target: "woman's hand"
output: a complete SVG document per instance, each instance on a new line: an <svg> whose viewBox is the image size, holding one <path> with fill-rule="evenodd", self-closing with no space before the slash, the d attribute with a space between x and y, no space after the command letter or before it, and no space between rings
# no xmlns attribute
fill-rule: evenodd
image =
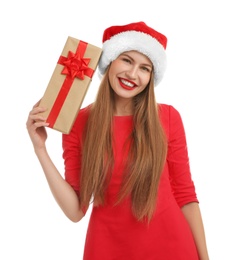
<svg viewBox="0 0 238 260"><path fill-rule="evenodd" d="M38 149L45 148L45 144L47 137L47 133L45 127L49 125L50 124L46 123L45 118L40 115L40 113L45 111L47 109L45 108L39 107L39 105L40 101L38 101L33 107L29 114L26 124L27 129L35 150Z"/></svg>

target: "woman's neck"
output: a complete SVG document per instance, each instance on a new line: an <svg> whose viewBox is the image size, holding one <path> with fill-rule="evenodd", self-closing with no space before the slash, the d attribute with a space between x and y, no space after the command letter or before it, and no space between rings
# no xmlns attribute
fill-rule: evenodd
<svg viewBox="0 0 238 260"><path fill-rule="evenodd" d="M117 99L119 98L115 99L114 114L114 115L119 116L124 116L131 115L133 114L133 110L132 99Z"/></svg>

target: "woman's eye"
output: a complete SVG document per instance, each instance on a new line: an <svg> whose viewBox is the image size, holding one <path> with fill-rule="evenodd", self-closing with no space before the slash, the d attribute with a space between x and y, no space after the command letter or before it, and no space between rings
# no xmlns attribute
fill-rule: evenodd
<svg viewBox="0 0 238 260"><path fill-rule="evenodd" d="M128 58L123 58L122 60L128 63L132 63L131 62Z"/></svg>
<svg viewBox="0 0 238 260"><path fill-rule="evenodd" d="M150 69L147 67L143 66L142 68L141 66L142 70L149 72L150 72Z"/></svg>

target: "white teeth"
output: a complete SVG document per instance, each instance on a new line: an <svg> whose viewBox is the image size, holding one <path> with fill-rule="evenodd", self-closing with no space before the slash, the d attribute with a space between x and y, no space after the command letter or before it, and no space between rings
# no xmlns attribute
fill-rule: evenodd
<svg viewBox="0 0 238 260"><path fill-rule="evenodd" d="M121 79L121 82L125 85L129 87L134 87L134 84L131 83L125 80Z"/></svg>

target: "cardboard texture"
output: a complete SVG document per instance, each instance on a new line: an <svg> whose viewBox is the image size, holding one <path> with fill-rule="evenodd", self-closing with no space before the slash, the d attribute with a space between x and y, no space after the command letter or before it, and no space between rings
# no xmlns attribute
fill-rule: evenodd
<svg viewBox="0 0 238 260"><path fill-rule="evenodd" d="M58 62L53 73L39 105L47 108L46 112L42 113L43 116L47 118L46 122L50 123L49 127L63 133L68 134L72 127L86 94L99 61L101 55L102 49L98 47L69 36L66 42Z"/></svg>

